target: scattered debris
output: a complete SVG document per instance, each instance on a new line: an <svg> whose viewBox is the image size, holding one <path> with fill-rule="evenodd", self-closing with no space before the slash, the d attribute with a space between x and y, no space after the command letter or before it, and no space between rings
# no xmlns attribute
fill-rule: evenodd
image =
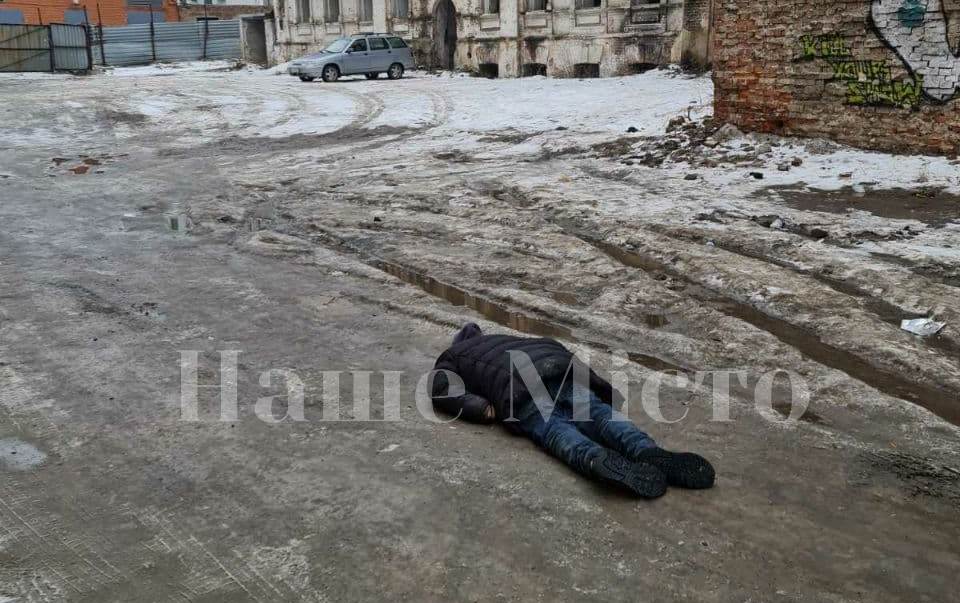
<svg viewBox="0 0 960 603"><path fill-rule="evenodd" d="M764 179L764 174L761 172L750 172L750 176L751 176L755 179L760 180Z"/></svg>
<svg viewBox="0 0 960 603"><path fill-rule="evenodd" d="M937 334L947 325L944 323L939 323L927 318L920 318L922 319L903 320L900 327L904 330L923 337L929 337Z"/></svg>
<svg viewBox="0 0 960 603"><path fill-rule="evenodd" d="M725 124L717 130L714 136L714 139L721 143L730 141L743 136L743 132L733 124Z"/></svg>

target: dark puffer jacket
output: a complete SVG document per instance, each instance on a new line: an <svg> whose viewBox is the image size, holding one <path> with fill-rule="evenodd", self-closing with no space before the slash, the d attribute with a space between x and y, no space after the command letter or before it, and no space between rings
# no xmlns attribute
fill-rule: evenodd
<svg viewBox="0 0 960 603"><path fill-rule="evenodd" d="M438 372L433 381L433 405L446 413L474 422L490 422L487 407L492 403L498 420L506 420L517 415L519 409L532 402L532 397L516 366L511 366L510 351L526 352L543 383L555 380L572 379L571 362L580 362L569 350L553 339L525 338L503 335L481 335L479 327L473 324L465 326L452 346L443 353L436 362L435 370L451 371L461 378L467 391L463 396L449 397L446 375ZM605 402L609 404L622 399L609 383L590 370L590 388ZM511 393L511 371L513 375Z"/></svg>

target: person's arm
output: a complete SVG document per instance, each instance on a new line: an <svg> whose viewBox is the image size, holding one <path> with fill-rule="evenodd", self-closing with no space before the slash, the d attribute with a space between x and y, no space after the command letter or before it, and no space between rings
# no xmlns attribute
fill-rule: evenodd
<svg viewBox="0 0 960 603"><path fill-rule="evenodd" d="M434 407L447 414L469 422L480 423L492 423L495 419L495 411L493 406L486 398L466 391L462 387L456 387L451 392L448 373L456 375L454 364L442 356L435 367L432 389L432 399Z"/></svg>

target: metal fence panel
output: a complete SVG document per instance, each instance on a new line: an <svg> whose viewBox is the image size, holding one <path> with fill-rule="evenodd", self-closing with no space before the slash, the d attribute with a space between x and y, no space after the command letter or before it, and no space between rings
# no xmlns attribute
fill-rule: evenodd
<svg viewBox="0 0 960 603"><path fill-rule="evenodd" d="M51 71L50 41L48 28L44 26L0 24L0 72L45 71Z"/></svg>
<svg viewBox="0 0 960 603"><path fill-rule="evenodd" d="M202 24L196 21L190 22L161 24L155 26L157 60L163 61L196 60L202 58Z"/></svg>
<svg viewBox="0 0 960 603"><path fill-rule="evenodd" d="M18 25L0 25L0 71L49 71L53 69L75 71L90 69L90 63L111 66L121 66L147 64L154 61L177 61L211 59L241 59L240 20L221 20L133 25L105 28L65 24L54 24L46 26Z"/></svg>
<svg viewBox="0 0 960 603"><path fill-rule="evenodd" d="M95 63L111 66L120 66L144 64L154 61L184 61L188 60L241 58L240 39L240 24L238 20L222 20L218 21L199 21L172 23L153 23L152 34L150 24L102 28L102 45L99 30L94 30L92 40L92 52Z"/></svg>
<svg viewBox="0 0 960 603"><path fill-rule="evenodd" d="M58 70L80 71L91 68L88 50L87 28L81 25L50 24L50 38L53 43L54 51L54 68Z"/></svg>
<svg viewBox="0 0 960 603"><path fill-rule="evenodd" d="M104 58L104 65L119 66L151 63L155 59L150 39L151 35L150 24L103 28Z"/></svg>
<svg viewBox="0 0 960 603"><path fill-rule="evenodd" d="M206 46L206 58L215 59L241 59L240 30L240 20L224 20L222 21L207 21L209 28L209 33Z"/></svg>

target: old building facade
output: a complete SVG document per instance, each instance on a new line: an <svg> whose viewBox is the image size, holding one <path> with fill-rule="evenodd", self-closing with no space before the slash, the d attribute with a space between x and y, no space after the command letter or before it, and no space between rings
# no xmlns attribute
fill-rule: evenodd
<svg viewBox="0 0 960 603"><path fill-rule="evenodd" d="M709 28L712 0L455 0L272 0L274 19L268 33L268 46L273 62L282 62L322 47L338 37L362 31L391 32L405 37L414 49L420 65L433 68L474 70L489 76L509 77L536 75L593 77L634 73L660 64L681 63L703 68L710 60Z"/></svg>
<svg viewBox="0 0 960 603"><path fill-rule="evenodd" d="M736 0L716 0L714 28L714 70L717 117L748 129L790 135L825 137L862 147L882 150L960 154L960 0Z"/></svg>

